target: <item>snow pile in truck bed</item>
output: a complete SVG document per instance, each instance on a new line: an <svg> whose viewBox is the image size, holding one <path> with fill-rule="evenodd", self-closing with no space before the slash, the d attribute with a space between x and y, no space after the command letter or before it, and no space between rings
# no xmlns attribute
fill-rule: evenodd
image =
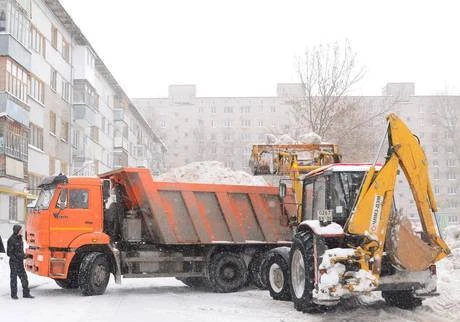
<svg viewBox="0 0 460 322"><path fill-rule="evenodd" d="M184 166L172 169L170 171L153 178L157 181L177 182L200 183L230 184L241 185L245 185L266 186L267 184L265 180L261 177L253 176L243 171L235 171L229 168L226 168L221 162L215 161L203 161L197 162L190 163Z"/></svg>

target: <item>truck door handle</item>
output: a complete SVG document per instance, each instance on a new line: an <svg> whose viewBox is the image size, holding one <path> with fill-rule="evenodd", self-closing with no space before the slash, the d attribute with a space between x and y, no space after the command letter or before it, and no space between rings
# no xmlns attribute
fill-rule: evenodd
<svg viewBox="0 0 460 322"><path fill-rule="evenodd" d="M93 224L93 222L91 221L85 221L85 224Z"/></svg>

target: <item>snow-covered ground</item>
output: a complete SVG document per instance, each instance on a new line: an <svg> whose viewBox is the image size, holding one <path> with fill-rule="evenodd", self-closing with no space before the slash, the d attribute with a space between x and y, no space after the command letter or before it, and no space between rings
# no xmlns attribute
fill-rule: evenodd
<svg viewBox="0 0 460 322"><path fill-rule="evenodd" d="M178 281L170 278L148 279L124 279L122 285L115 285L112 279L105 294L101 296L85 297L78 292L60 289L52 280L29 274L29 280L35 299L25 299L21 297L16 302L10 298L9 287L9 269L6 257L0 263L0 322L28 322L55 321L76 322L99 321L121 322L160 321L166 322L173 321L280 321L396 321L460 321L460 269L455 269L452 260L443 260L438 267L440 296L425 300L423 306L413 311L407 311L387 306L377 293L370 296L361 297L359 301L350 300L328 313L312 315L300 313L294 310L292 303L288 302L273 301L269 296L267 291L248 289L236 293L224 294L210 293L189 288ZM19 296L22 289L19 285Z"/></svg>

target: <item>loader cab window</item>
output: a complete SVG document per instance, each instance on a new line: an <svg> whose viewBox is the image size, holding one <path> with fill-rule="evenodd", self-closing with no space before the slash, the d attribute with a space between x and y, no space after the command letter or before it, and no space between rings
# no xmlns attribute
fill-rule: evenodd
<svg viewBox="0 0 460 322"><path fill-rule="evenodd" d="M322 210L327 209L326 200L326 177L318 177L314 183L313 200L313 209L312 213L313 219L318 219L317 214L318 210Z"/></svg>
<svg viewBox="0 0 460 322"><path fill-rule="evenodd" d="M345 222L351 212L359 192L359 191L365 172L335 172L330 178L330 192L331 190L330 199L330 205L334 212L334 219L340 222Z"/></svg>
<svg viewBox="0 0 460 322"><path fill-rule="evenodd" d="M313 189L314 183L312 182L308 182L304 185L303 208L304 208L303 212L303 216L304 216L302 220L312 220L313 218Z"/></svg>

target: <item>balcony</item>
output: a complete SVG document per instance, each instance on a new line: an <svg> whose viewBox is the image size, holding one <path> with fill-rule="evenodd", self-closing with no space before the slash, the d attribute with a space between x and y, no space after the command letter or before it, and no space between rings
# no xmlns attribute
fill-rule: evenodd
<svg viewBox="0 0 460 322"><path fill-rule="evenodd" d="M122 150L128 151L128 140L123 137L115 137L114 140L114 149L124 149Z"/></svg>
<svg viewBox="0 0 460 322"><path fill-rule="evenodd" d="M85 104L74 104L73 107L73 119L79 126L84 127L91 127L95 125L95 120L96 112L89 106Z"/></svg>

